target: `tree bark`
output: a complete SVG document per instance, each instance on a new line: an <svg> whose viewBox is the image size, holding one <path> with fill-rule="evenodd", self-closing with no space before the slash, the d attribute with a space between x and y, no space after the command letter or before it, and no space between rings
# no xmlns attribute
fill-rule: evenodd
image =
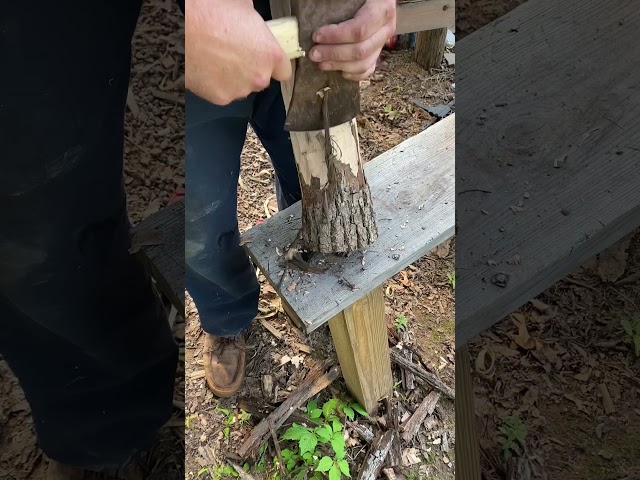
<svg viewBox="0 0 640 480"><path fill-rule="evenodd" d="M360 156L357 123L353 120L329 129L331 153L326 155L325 131L303 132L291 132L292 144L298 167L302 193L302 229L300 237L301 245L306 250L323 253L349 253L366 247L377 239L377 230L369 186L366 181Z"/></svg>
<svg viewBox="0 0 640 480"><path fill-rule="evenodd" d="M446 27L441 29L431 30L419 32L417 36L414 57L415 62L425 69L440 67L443 59L447 31Z"/></svg>

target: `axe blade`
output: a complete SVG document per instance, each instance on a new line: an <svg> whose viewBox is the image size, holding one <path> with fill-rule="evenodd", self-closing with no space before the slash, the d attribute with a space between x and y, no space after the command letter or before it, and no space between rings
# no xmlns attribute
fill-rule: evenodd
<svg viewBox="0 0 640 480"><path fill-rule="evenodd" d="M352 120L360 111L360 99L359 82L345 79L340 72L323 72L310 60L306 56L296 60L295 77L292 95L284 128L289 131L315 131L325 129L322 108L323 100L317 93L329 87L328 107L330 128ZM312 34L318 27L328 24L340 23L353 18L366 0L291 0L291 14L298 18L300 47L307 53L313 45Z"/></svg>

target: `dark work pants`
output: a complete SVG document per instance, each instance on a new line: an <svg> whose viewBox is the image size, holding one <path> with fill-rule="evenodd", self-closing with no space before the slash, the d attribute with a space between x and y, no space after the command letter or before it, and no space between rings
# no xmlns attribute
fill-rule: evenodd
<svg viewBox="0 0 640 480"><path fill-rule="evenodd" d="M130 43L141 5L139 0L36 2L7 2L0 13L0 55L4 69L0 79L0 352L17 376L30 403L39 443L47 456L67 464L89 467L118 467L136 453L151 448L156 433L171 415L177 352L164 310L143 267L128 253L129 229L123 180L123 119L130 68Z"/></svg>
<svg viewBox="0 0 640 480"><path fill-rule="evenodd" d="M273 81L268 89L223 107L213 105L187 92L186 99L186 192L185 203L186 215L185 232L186 270L185 284L197 307L202 327L207 333L227 337L234 337L246 331L258 311L259 286L254 269L244 249L240 246L237 216L237 188L240 169L240 158L249 122L269 154L276 174L276 190L279 208L283 209L299 200L301 196L297 170L288 132L284 131L285 111L279 83Z"/></svg>

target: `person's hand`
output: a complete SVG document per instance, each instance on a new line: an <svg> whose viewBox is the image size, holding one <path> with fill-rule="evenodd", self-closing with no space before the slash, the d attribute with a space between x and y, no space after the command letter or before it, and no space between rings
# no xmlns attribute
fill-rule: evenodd
<svg viewBox="0 0 640 480"><path fill-rule="evenodd" d="M291 63L264 21L254 8L251 0L186 0L185 11L185 85L187 89L202 98L219 105L226 105L235 100L247 97L250 93L266 89L272 78L282 81L288 80L291 75Z"/></svg>
<svg viewBox="0 0 640 480"><path fill-rule="evenodd" d="M353 19L337 24L323 26L315 31L312 38L316 44L309 53L309 57L312 61L317 62L320 69L327 71L342 71L345 78L356 81L368 78L375 70L377 60L382 48L387 40L394 35L396 28L396 0L367 0Z"/></svg>

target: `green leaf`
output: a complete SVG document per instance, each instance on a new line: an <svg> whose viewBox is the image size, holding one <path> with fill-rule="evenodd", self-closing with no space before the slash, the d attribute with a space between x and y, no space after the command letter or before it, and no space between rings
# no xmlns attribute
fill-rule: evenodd
<svg viewBox="0 0 640 480"><path fill-rule="evenodd" d="M337 464L342 473L346 476L350 478L351 477L348 463L346 460L342 459L337 461Z"/></svg>
<svg viewBox="0 0 640 480"><path fill-rule="evenodd" d="M339 401L337 398L332 398L323 405L322 410L325 417L326 418L330 416L333 413L337 406Z"/></svg>
<svg viewBox="0 0 640 480"><path fill-rule="evenodd" d="M322 414L322 410L317 408L308 412L308 415L310 419L315 419L320 418L320 417Z"/></svg>
<svg viewBox="0 0 640 480"><path fill-rule="evenodd" d="M314 461L313 456L311 452L307 452L301 455L304 461L308 464L310 464L314 463Z"/></svg>
<svg viewBox="0 0 640 480"><path fill-rule="evenodd" d="M216 407L216 411L217 411L227 416L230 414L230 410L224 408L218 407Z"/></svg>
<svg viewBox="0 0 640 480"><path fill-rule="evenodd" d="M249 472L250 468L250 465L249 464L245 462L243 466L243 470L247 472Z"/></svg>
<svg viewBox="0 0 640 480"><path fill-rule="evenodd" d="M345 415L348 419L353 421L355 417L355 413L354 411L351 407L347 406L345 406L344 409L344 413Z"/></svg>
<svg viewBox="0 0 640 480"><path fill-rule="evenodd" d="M301 425L295 423L283 434L282 439L287 440L299 440L306 434L310 433L309 429Z"/></svg>
<svg viewBox="0 0 640 480"><path fill-rule="evenodd" d="M358 413L363 416L367 416L367 413L365 409L357 402L352 402L350 405L350 407Z"/></svg>
<svg viewBox="0 0 640 480"><path fill-rule="evenodd" d="M317 409L317 400L315 399L311 399L307 404L307 412Z"/></svg>
<svg viewBox="0 0 640 480"><path fill-rule="evenodd" d="M300 453L303 454L307 452L313 452L318 442L317 437L312 433L306 433L300 438L299 443L300 449Z"/></svg>
<svg viewBox="0 0 640 480"><path fill-rule="evenodd" d="M295 476L293 480L304 480L305 478L306 471L304 470L302 470Z"/></svg>
<svg viewBox="0 0 640 480"><path fill-rule="evenodd" d="M224 436L225 438L229 438L230 430L230 428L229 427L225 427L224 432Z"/></svg>
<svg viewBox="0 0 640 480"><path fill-rule="evenodd" d="M292 458L293 454L293 453L290 449L286 448L281 450L281 454L284 461L286 461L291 458Z"/></svg>
<svg viewBox="0 0 640 480"><path fill-rule="evenodd" d="M342 430L342 424L338 419L334 419L336 420L333 420L332 429L334 433L341 432Z"/></svg>
<svg viewBox="0 0 640 480"><path fill-rule="evenodd" d="M329 471L329 480L340 480L341 478L341 473L340 468L336 465L334 464Z"/></svg>
<svg viewBox="0 0 640 480"><path fill-rule="evenodd" d="M625 332L630 336L633 337L634 333L633 331L633 327L630 320L628 319L623 319L621 322Z"/></svg>
<svg viewBox="0 0 640 480"><path fill-rule="evenodd" d="M289 472L293 471L295 468L297 464L296 460L292 459L291 459L286 462L286 467Z"/></svg>
<svg viewBox="0 0 640 480"><path fill-rule="evenodd" d="M346 453L345 451L346 449L345 441L341 433L338 432L333 435L331 439L331 444L333 451L334 449L336 459L340 460L344 458Z"/></svg>
<svg viewBox="0 0 640 480"><path fill-rule="evenodd" d="M324 456L319 462L317 468L316 467L315 471L323 472L326 472L330 470L333 465L333 461L330 457L326 456Z"/></svg>
<svg viewBox="0 0 640 480"><path fill-rule="evenodd" d="M315 429L315 432L319 440L323 443L329 442L333 433L333 432L330 426L326 424L322 426Z"/></svg>

